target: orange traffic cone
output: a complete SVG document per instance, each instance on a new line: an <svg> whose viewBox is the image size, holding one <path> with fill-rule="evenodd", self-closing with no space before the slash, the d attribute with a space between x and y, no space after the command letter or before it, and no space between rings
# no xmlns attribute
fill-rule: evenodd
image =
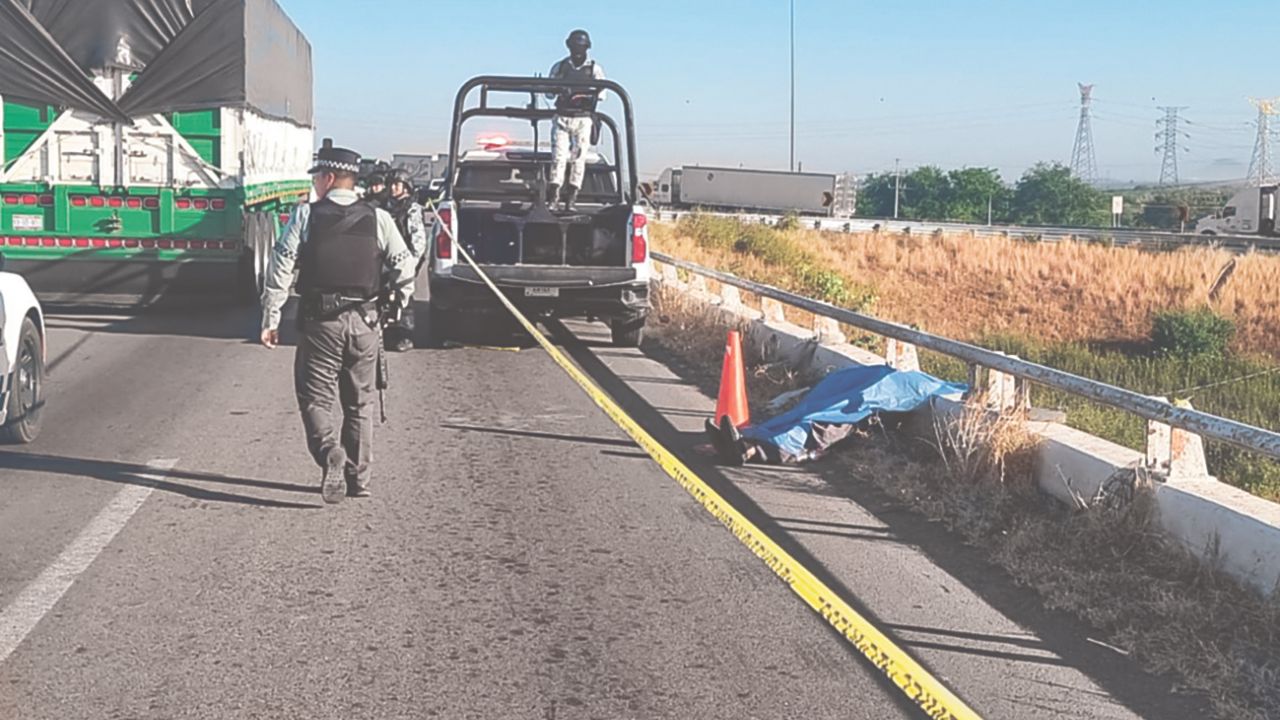
<svg viewBox="0 0 1280 720"><path fill-rule="evenodd" d="M743 427L749 423L749 412L745 384L745 372L740 331L733 330L728 332L719 393L715 416L717 426L727 417L734 427Z"/></svg>

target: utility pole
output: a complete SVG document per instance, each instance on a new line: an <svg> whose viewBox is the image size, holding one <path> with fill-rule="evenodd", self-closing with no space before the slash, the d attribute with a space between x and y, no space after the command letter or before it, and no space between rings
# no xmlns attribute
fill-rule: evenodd
<svg viewBox="0 0 1280 720"><path fill-rule="evenodd" d="M993 212L993 196L989 194L988 201L987 226L992 226Z"/></svg>
<svg viewBox="0 0 1280 720"><path fill-rule="evenodd" d="M1162 146L1156 148L1156 152L1163 152L1163 155L1159 185L1163 186L1168 184L1177 185L1178 181L1177 155L1180 148L1179 142L1179 136L1190 137L1178 130L1179 112L1187 107L1181 107L1161 106L1160 110L1164 111L1165 116L1156 122L1162 128L1156 135L1156 139L1162 142Z"/></svg>
<svg viewBox="0 0 1280 720"><path fill-rule="evenodd" d="M791 0L790 5L790 130L790 171L794 173L796 169L795 156L795 0Z"/></svg>
<svg viewBox="0 0 1280 720"><path fill-rule="evenodd" d="M1087 183L1092 184L1096 181L1097 177L1096 159L1091 128L1091 96L1094 85L1078 84L1081 104L1078 128L1072 154L1071 169L1074 176Z"/></svg>
<svg viewBox="0 0 1280 720"><path fill-rule="evenodd" d="M1258 108L1257 135L1248 175L1248 179L1251 184L1260 186L1270 184L1276 181L1276 177L1271 148L1271 117L1280 113L1280 98L1272 99L1250 99L1251 103Z"/></svg>
<svg viewBox="0 0 1280 720"><path fill-rule="evenodd" d="M895 157L895 186L894 209L894 219L899 219L900 188L900 179L901 177L899 168L900 164L900 159Z"/></svg>

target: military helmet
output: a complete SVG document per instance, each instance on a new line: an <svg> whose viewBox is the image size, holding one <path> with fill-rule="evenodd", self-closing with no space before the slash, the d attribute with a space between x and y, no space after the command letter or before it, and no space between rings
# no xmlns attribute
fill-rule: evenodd
<svg viewBox="0 0 1280 720"><path fill-rule="evenodd" d="M587 50L592 47L590 36L586 30L578 29L571 32L566 40L566 46L571 50L578 49Z"/></svg>
<svg viewBox="0 0 1280 720"><path fill-rule="evenodd" d="M404 184L409 188L413 187L412 179L410 174L406 168L395 168L386 177L387 184L395 183L399 182Z"/></svg>

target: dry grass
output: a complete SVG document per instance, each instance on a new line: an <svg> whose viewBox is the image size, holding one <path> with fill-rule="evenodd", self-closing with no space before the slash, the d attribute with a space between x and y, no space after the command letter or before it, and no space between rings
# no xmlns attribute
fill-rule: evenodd
<svg viewBox="0 0 1280 720"><path fill-rule="evenodd" d="M1089 243L1036 243L1016 239L976 238L965 235L847 234L797 230L786 234L851 281L874 286L878 296L874 307L877 315L961 340L1015 333L1047 342L1141 342L1149 335L1153 314L1161 310L1208 305L1237 322L1236 351L1280 357L1280 257L1258 254L1239 256L1209 247L1156 253ZM704 247L666 223L655 226L655 245L665 252L714 267L732 267L741 272L769 272L763 259L742 256L725 249ZM1230 273L1223 273L1233 259L1237 262Z"/></svg>
<svg viewBox="0 0 1280 720"><path fill-rule="evenodd" d="M1122 650L1149 671L1175 677L1180 692L1209 698L1215 719L1268 720L1280 717L1280 592L1269 602L1166 540L1145 487L1136 473L1109 482L1107 502L1095 502L1088 511L1061 507L1036 492L1031 481L1031 458L1036 445L1019 423L987 414L979 397L961 417L936 427L936 446L923 454L921 441L882 431L862 434L827 460L841 470L836 483L871 483L906 506L942 524L985 553L1019 583L1036 591L1048 608L1066 611L1092 626L1106 642ZM659 313L652 340L681 358L704 377L718 373L725 324L722 317L668 291L658 293ZM787 388L778 378L796 379L775 369L750 374L754 402Z"/></svg>

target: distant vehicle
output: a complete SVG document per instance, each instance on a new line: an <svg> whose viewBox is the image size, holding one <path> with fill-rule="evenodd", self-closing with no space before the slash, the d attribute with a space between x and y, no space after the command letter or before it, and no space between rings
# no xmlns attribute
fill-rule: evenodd
<svg viewBox="0 0 1280 720"><path fill-rule="evenodd" d="M3 373L0 377L0 443L28 443L33 441L39 432L44 402L44 381L46 352L44 316L38 300L22 276L4 271L5 257L0 253L0 362Z"/></svg>
<svg viewBox="0 0 1280 720"><path fill-rule="evenodd" d="M1195 233L1205 235L1244 235L1277 236L1277 194L1280 184L1246 188L1236 193L1221 211L1196 221Z"/></svg>
<svg viewBox="0 0 1280 720"><path fill-rule="evenodd" d="M665 169L652 189L651 200L660 207L675 209L698 209L732 211L797 213L803 215L832 216L838 178L834 174L802 173L735 168L686 166Z"/></svg>
<svg viewBox="0 0 1280 720"><path fill-rule="evenodd" d="M543 78L479 77L468 81L458 93L452 124L451 163L432 233L434 244L429 274L430 290L429 321L432 340L438 342L457 332L467 314L502 311L500 304L470 265L460 258L454 243L460 244L513 303L530 314L560 317L593 317L609 322L615 346L639 346L649 311L649 284L652 274L646 214L637 197L638 186L633 114L630 98L617 83L605 80L578 82ZM540 107L538 95L584 89L607 90L619 98L624 115L619 121L603 111L595 113L601 128L602 145L609 147L612 161L594 151L588 152L584 181L574 211L549 208L546 197L552 155L537 140L549 131L556 111ZM479 148L460 153L465 122L472 118L528 121L533 141L523 147L505 137L488 137ZM528 107L511 107L510 95L529 97ZM479 91L479 105L467 105L475 91Z"/></svg>

